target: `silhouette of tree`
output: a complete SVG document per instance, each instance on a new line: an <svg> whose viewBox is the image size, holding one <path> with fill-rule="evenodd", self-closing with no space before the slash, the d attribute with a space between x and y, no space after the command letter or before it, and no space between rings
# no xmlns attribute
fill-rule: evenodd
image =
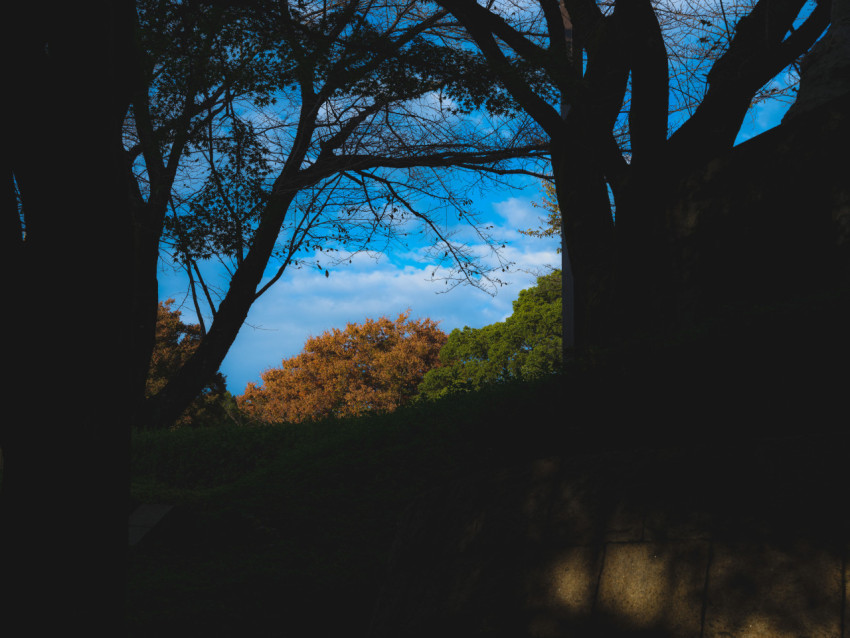
<svg viewBox="0 0 850 638"><path fill-rule="evenodd" d="M670 194L688 174L732 149L750 107L761 98L793 94L798 62L830 25L830 1L794 0L718 3L709 0L681 3L622 0L611 2L576 0L483 4L470 0L439 0L460 22L516 102L541 126L550 142L553 177L563 221L563 271L574 276L575 343L581 347L610 343L642 330L657 330L670 326L676 315L676 287L682 275L670 242L671 226L681 221L668 216ZM521 73L528 65L541 70L545 80L533 85Z"/></svg>
<svg viewBox="0 0 850 638"><path fill-rule="evenodd" d="M190 4L151 0L139 3L143 88L136 93L125 129L134 218L139 237L136 255L138 370L145 370L153 344L150 302L156 290L156 260L163 249L186 274L199 314L207 314L198 348L164 388L140 406L137 422L147 428L171 424L217 370L256 299L293 267L327 268L348 262L352 253L401 241L412 234L423 234L437 263L454 264L453 283L468 281L481 286L499 285L494 275L506 264L498 258L489 266L445 229L447 215L471 226L483 242L498 250L470 208L467 190L482 179L503 179L506 173L535 171L534 159L545 150L528 118L497 116L483 119L466 117L465 104L483 95L496 112L508 113L507 97L479 55L443 43L453 29L445 11L417 3L278 4L260 2L246 8L233 3ZM220 260L227 271L223 285L214 286L202 275L204 261Z"/></svg>
<svg viewBox="0 0 850 638"><path fill-rule="evenodd" d="M77 629L93 636L121 635L126 560L131 405L131 310L133 287L133 229L127 209L127 170L121 146L122 125L134 90L133 2L119 0L84 4L53 2L16 3L4 7L0 28L9 108L3 122L2 156L4 175L2 251L7 282L9 394L12 401L0 433L4 462L0 510L0 558L3 586L0 596L4 631L48 635Z"/></svg>
<svg viewBox="0 0 850 638"><path fill-rule="evenodd" d="M146 395L152 396L162 389L196 349L202 337L200 324L185 324L181 319L181 312L172 308L174 300L170 299L159 303L157 319L156 339L146 385ZM235 401L226 388L226 378L218 371L205 386L202 391L175 422L175 426L199 426L222 423L229 419L236 406Z"/></svg>
<svg viewBox="0 0 850 638"><path fill-rule="evenodd" d="M609 341L626 316L666 325L679 268L669 256L666 193L695 168L730 151L751 102L819 38L829 23L829 3L798 0L761 0L734 12L692 10L689 24L667 23L648 0L615 2L609 8L587 0L564 0L573 38L565 41L564 13L550 0L508 14L464 0L441 0L455 18L427 4L100 1L86 4L50 2L13 3L4 10L2 41L11 114L4 119L3 257L12 303L8 367L15 372L9 396L24 409L2 425L4 470L0 507L0 557L4 581L3 608L7 625L49 635L56 620L94 635L121 635L130 423L152 425L172 423L216 372L259 293L272 256L279 260L269 282L306 256L307 247L358 249L358 239L390 241L414 219L433 235L433 246L473 282L488 274L436 224L449 208L465 219L467 204L457 193L444 193L445 209L428 214L413 195L433 192L449 166L499 178L530 167L510 163L513 158L539 155L544 146L535 127L510 114L520 106L548 137L560 210L564 213L564 255L574 270L578 344ZM166 239L178 263L196 276L203 258L222 255L234 267L222 299L216 305L213 287L194 279L213 316L196 351L162 391L145 403L145 384L155 340L158 262ZM42 380L54 361L77 367L44 397ZM480 127L464 113L481 104L495 115ZM107 305L111 321L92 322L89 305ZM683 122L668 120L671 92L679 98ZM682 79L672 92L668 64L681 61ZM346 215L362 221L348 245ZM318 237L302 230L314 219L325 222ZM783 151L784 139L773 137L760 148ZM814 60L803 76L818 77ZM609 188L616 205L616 227L610 206ZM614 135L627 124L628 138Z"/></svg>
<svg viewBox="0 0 850 638"><path fill-rule="evenodd" d="M217 3L116 0L79 4L51 2L17 3L4 9L2 41L12 111L3 122L3 258L15 311L10 314L8 366L14 373L10 394L24 411L4 422L0 440L4 461L0 514L4 622L36 634L54 634L56 620L94 636L122 635L131 425L167 425L174 422L214 376L253 303L269 282L260 283L273 256L278 260L273 282L310 247L357 250L357 240L387 242L416 221L431 235L435 251L458 264L461 278L484 282L487 272L436 223L446 211L420 208L416 193L436 193L442 170L452 166L500 179L511 170L529 170L511 160L540 154L542 146L518 119L484 122L479 130L447 97L464 98L459 79L472 72L480 92L499 96L479 57L448 52L435 33L450 22L444 13L414 4L377 7L369 3ZM214 286L194 280L211 309L197 349L160 392L146 401L145 388L155 341L158 296L157 272L164 247L194 276L202 259L220 255L236 263L222 299L216 303ZM57 361L75 368L44 397L44 374ZM444 205L475 225L464 198L446 192ZM93 305L105 305L110 321L91 321ZM349 246L347 228L360 229Z"/></svg>

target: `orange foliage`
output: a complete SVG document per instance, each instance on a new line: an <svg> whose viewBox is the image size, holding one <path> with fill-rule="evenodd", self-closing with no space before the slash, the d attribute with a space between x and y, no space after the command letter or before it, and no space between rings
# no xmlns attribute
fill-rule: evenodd
<svg viewBox="0 0 850 638"><path fill-rule="evenodd" d="M348 323L345 330L334 329L308 339L301 353L282 362L282 367L267 370L261 375L262 385L248 384L244 394L237 398L239 406L250 418L265 422L296 422L330 416L356 416L370 411L391 412L414 396L425 373L439 364L439 352L448 337L431 319L409 320L410 309L394 321L384 317L359 324Z"/></svg>
<svg viewBox="0 0 850 638"><path fill-rule="evenodd" d="M158 304L155 347L152 353L149 371L146 383L146 397L151 397L164 388L170 380L196 350L202 338L200 324L183 324L180 310L171 309L175 299L169 299ZM202 392L175 422L175 427L190 425L203 425L216 423L224 420L227 416L227 405L232 404L233 398L226 389L226 379L218 371L204 388Z"/></svg>
<svg viewBox="0 0 850 638"><path fill-rule="evenodd" d="M191 355L197 347L201 338L200 326L196 324L184 324L181 319L181 311L171 309L175 299L169 299L158 304L155 347L152 353L149 374L146 384L146 396L152 396L161 390Z"/></svg>

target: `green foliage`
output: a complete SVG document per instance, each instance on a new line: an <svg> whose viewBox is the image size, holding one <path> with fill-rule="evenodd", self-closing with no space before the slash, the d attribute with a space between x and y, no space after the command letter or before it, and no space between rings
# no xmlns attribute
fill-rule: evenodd
<svg viewBox="0 0 850 638"><path fill-rule="evenodd" d="M441 366L428 372L419 387L419 397L432 399L463 391L477 390L489 384L517 380L522 381L535 380L560 370L562 362L561 322L562 318L560 269L549 274L538 278L536 286L521 291L518 299L513 304L514 313L504 321L476 329L468 327L453 330L440 353Z"/></svg>

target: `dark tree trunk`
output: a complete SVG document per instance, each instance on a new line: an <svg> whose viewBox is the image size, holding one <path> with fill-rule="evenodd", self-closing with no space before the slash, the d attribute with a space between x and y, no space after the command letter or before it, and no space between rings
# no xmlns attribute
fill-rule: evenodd
<svg viewBox="0 0 850 638"><path fill-rule="evenodd" d="M129 485L129 428L132 367L130 331L132 292L132 237L120 128L129 103L128 77L133 8L131 2L100 2L85 4L29 3L25 9L3 12L8 103L15 111L4 120L4 159L21 195L26 235L3 239L17 248L4 256L11 296L6 298L12 348L5 364L13 379L2 433L3 481L0 496L0 564L2 568L2 618L8 632L55 636L57 627L94 636L122 636ZM8 199L4 213L10 229L17 212Z"/></svg>
<svg viewBox="0 0 850 638"><path fill-rule="evenodd" d="M571 270L573 277L573 294L574 342L579 347L602 343L610 326L614 259L614 229L608 195L603 175L587 162L587 156L569 146L552 144L552 164L556 182L559 207L562 212L563 235L566 239L562 259L569 262L562 265L562 271Z"/></svg>
<svg viewBox="0 0 850 638"><path fill-rule="evenodd" d="M160 428L170 426L201 392L209 380L218 370L245 320L256 297L256 292L273 249L290 203L294 198L295 188L289 192L276 196L268 205L249 252L235 272L226 295L219 307L212 325L197 349L163 390L146 402L137 418L139 425L148 428Z"/></svg>
<svg viewBox="0 0 850 638"><path fill-rule="evenodd" d="M791 303L820 291L845 288L850 280L850 201L846 177L850 172L850 156L845 152L850 140L850 96L845 96L795 118L688 171L685 175L662 162L632 166L617 188L616 221L610 228L601 223L606 214L596 174L583 160L587 155L561 153L553 146L553 162L571 262L575 275L575 331L578 348L615 345L647 338L667 338L675 330L688 330L727 313L760 306Z"/></svg>
<svg viewBox="0 0 850 638"><path fill-rule="evenodd" d="M145 409L146 397L146 387L152 355L155 347L159 292L157 272L159 267L160 251L161 225L153 229L150 220L150 206L138 199L134 203L133 295L132 318L133 368L133 411L132 426L137 427L144 427L143 413Z"/></svg>
<svg viewBox="0 0 850 638"><path fill-rule="evenodd" d="M698 174L707 164L730 153L742 123L757 91L811 48L829 24L829 1L820 2L802 22L797 21L806 0L758 0L748 15L739 20L727 49L714 63L706 79L707 93L691 117L667 140L668 80L668 54L655 10L648 0L616 0L613 11L604 11L593 1L567 0L560 5L570 15L566 24L553 3L539 3L551 37L547 49L522 35L516 24L480 6L454 0L439 0L462 23L509 92L550 138L553 173L563 220L564 273L573 266L573 329L576 351L609 346L641 336L657 336L676 324L680 296L690 294L681 280L684 261L672 228L668 206L676 206L667 193L689 174ZM511 65L497 38L527 63L539 65L560 89L562 110L559 114L524 79L520 68ZM613 135L631 79L628 164ZM847 0L835 0L838 13L846 29ZM616 221L611 221L606 183L614 197ZM847 44L846 30L828 42ZM562 23L570 29L568 47L564 47ZM565 322L569 316L568 292L565 288ZM844 60L828 69L846 69ZM830 71L820 75L831 83ZM722 242L714 249L723 254Z"/></svg>

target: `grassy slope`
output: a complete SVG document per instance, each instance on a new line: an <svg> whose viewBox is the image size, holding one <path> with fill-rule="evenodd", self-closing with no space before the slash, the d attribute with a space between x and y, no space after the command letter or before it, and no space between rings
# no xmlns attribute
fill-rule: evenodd
<svg viewBox="0 0 850 638"><path fill-rule="evenodd" d="M178 505L172 529L150 544L131 553L128 607L132 636L364 636L383 575L398 516L417 494L457 478L541 456L564 456L615 446L627 448L694 443L734 448L749 434L778 433L779 422L810 431L835 422L827 417L845 393L847 375L835 376L832 365L845 362L850 352L846 305L835 309L829 300L820 307L812 304L743 316L665 344L651 343L604 359L604 363L534 385L513 385L370 418L252 429L214 429L138 434L134 440L133 495L140 502L166 502Z"/></svg>
<svg viewBox="0 0 850 638"><path fill-rule="evenodd" d="M454 478L531 455L539 433L533 425L550 418L554 388L561 386L554 380L535 386L517 386L369 418L251 429L218 429L140 434L134 440L133 498L142 502L169 502L180 506L171 529L148 547L135 550L131 557L129 597L132 636L161 635L183 628L189 635L286 635L299 636L362 635L368 625L371 606L383 578L385 560L400 513L416 494ZM504 425L529 420L527 427L506 431Z"/></svg>

